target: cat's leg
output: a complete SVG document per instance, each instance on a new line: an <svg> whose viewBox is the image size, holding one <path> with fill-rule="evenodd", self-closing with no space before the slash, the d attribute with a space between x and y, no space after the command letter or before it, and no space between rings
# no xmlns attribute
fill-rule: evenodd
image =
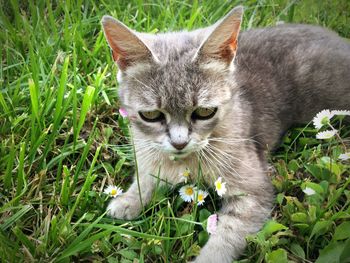
<svg viewBox="0 0 350 263"><path fill-rule="evenodd" d="M113 217L120 219L126 219L128 220L136 218L142 211L142 205L144 206L150 202L155 186L155 181L153 176L148 174L143 174L139 173L139 180L137 180L137 175L134 176L134 180L132 184L128 190L120 196L112 200L109 204L107 208L107 214ZM140 187L140 192L138 191Z"/></svg>
<svg viewBox="0 0 350 263"><path fill-rule="evenodd" d="M270 215L273 196L272 184L267 180L266 175L262 175L266 178L262 178L250 186L257 189L249 194L244 196L229 196L223 200L223 206L218 216L217 232L211 235L207 243L202 249L199 255L194 262L199 263L231 263L233 259L237 259L243 251L246 245L245 237L250 234L253 234L260 230L264 223ZM258 194L260 188L261 192ZM250 194L253 192L256 194Z"/></svg>

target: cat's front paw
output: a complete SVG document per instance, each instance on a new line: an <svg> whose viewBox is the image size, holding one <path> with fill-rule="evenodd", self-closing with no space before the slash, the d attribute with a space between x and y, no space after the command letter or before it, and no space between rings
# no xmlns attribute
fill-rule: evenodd
<svg viewBox="0 0 350 263"><path fill-rule="evenodd" d="M120 219L125 219L130 220L136 218L140 213L142 209L141 204L139 198L139 196L125 194L112 200L109 204L107 208L107 214L112 217Z"/></svg>

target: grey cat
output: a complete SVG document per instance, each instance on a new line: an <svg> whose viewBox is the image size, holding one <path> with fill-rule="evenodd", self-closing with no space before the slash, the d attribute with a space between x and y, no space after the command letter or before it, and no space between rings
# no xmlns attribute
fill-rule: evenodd
<svg viewBox="0 0 350 263"><path fill-rule="evenodd" d="M333 33L317 26L301 25L284 25L262 29L254 29L239 34L243 11L243 7L236 7L213 26L189 32L178 32L153 35L135 32L110 16L103 16L102 23L105 35L113 53L113 57L119 68L118 77L121 104L129 114L137 157L139 179L134 182L126 193L110 203L107 209L110 216L125 219L135 218L150 200L157 180L151 174L157 174L160 166L162 179L174 184L182 182L181 172L188 168L196 175L199 161L202 165L204 179L211 185L220 175L226 183L227 189L219 215L217 230L202 249L195 262L230 262L241 254L246 245L245 236L258 231L269 216L273 201L273 188L267 175L266 151L275 147L281 136L292 124L307 122L319 111L329 108L350 109L350 44Z"/></svg>

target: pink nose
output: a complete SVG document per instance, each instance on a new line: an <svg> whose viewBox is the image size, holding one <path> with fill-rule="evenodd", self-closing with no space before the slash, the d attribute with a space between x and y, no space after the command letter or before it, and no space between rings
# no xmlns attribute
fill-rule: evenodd
<svg viewBox="0 0 350 263"><path fill-rule="evenodd" d="M179 143L172 142L172 144L171 142L172 146L178 150L181 150L185 148L188 143L189 142Z"/></svg>

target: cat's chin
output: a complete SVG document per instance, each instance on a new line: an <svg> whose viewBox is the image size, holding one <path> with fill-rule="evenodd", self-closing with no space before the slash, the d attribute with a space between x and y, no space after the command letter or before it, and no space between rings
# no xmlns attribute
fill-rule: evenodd
<svg viewBox="0 0 350 263"><path fill-rule="evenodd" d="M189 156L192 152L188 151L190 152L179 152L169 153L169 159L175 161L179 159L183 159Z"/></svg>

